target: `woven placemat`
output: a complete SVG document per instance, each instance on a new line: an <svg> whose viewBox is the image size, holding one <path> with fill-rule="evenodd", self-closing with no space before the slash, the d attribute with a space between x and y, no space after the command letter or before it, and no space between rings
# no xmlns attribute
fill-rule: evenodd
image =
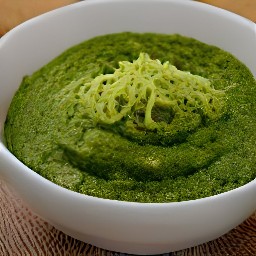
<svg viewBox="0 0 256 256"><path fill-rule="evenodd" d="M88 244L84 243L73 238L56 229L46 222L38 217L30 210L23 205L22 201L15 196L2 180L0 183L0 256L31 255L61 255L74 256L79 255L112 256L127 255L120 253L107 251ZM239 256L247 256L256 255L256 212L252 216L236 228L223 236L213 241L195 247L180 251L164 254L172 256L203 256L207 255L216 256L230 255Z"/></svg>

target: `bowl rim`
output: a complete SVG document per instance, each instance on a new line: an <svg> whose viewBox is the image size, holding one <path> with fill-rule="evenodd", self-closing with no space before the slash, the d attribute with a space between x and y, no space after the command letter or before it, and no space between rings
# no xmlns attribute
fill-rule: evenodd
<svg viewBox="0 0 256 256"><path fill-rule="evenodd" d="M53 16L61 12L65 12L71 9L75 8L79 8L79 6L88 5L93 5L111 3L118 3L123 2L136 3L141 2L150 3L148 2L176 3L180 5L188 6L192 5L196 6L202 10L206 9L213 11L218 11L219 15L229 15L229 18L234 20L238 19L244 23L248 23L254 27L256 32L256 23L249 19L241 15L223 8L219 7L203 2L196 1L192 0L128 0L130 1L124 0L88 0L84 1L81 1L57 8L46 12L31 18L19 24L3 35L0 39L0 47L3 40L11 34L25 25L30 25L28 24L36 21L40 21L40 19L44 19L48 17Z"/></svg>

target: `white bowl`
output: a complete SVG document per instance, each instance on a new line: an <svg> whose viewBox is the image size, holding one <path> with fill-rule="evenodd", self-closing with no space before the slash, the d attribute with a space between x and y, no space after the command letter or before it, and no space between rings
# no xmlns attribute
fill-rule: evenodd
<svg viewBox="0 0 256 256"><path fill-rule="evenodd" d="M11 154L5 147L2 135L0 145L0 176L14 189L33 211L57 228L74 237L102 248L115 251L140 254L153 254L174 251L197 245L219 237L239 224L253 213L256 209L256 179L241 187L225 193L210 197L186 202L154 204L125 202L96 198L73 192L58 186L40 176L24 165ZM253 22L232 13L199 2L176 0L89 0L56 10L28 21L15 28L0 39L0 128L3 134L3 127L9 104L24 75L30 74L36 70L69 47L91 37L102 34L125 31L144 32L177 33L196 38L204 42L218 46L232 53L247 65L256 77L256 27Z"/></svg>

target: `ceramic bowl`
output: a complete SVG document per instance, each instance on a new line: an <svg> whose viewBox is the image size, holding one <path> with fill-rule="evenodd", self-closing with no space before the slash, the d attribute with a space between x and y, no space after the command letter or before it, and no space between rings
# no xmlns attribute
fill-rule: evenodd
<svg viewBox="0 0 256 256"><path fill-rule="evenodd" d="M241 187L225 193L210 197L196 200L173 203L134 203L102 199L84 195L67 190L43 178L24 165L10 153L4 145L3 132L3 127L9 104L24 75L30 74L48 62L69 47L95 36L110 33L127 31L140 32L177 33L195 38L206 43L215 45L234 54L237 58L244 62L256 76L256 27L254 23L237 15L212 6L192 1L172 0L88 0L53 11L30 20L15 28L0 39L0 123L1 127L0 156L0 177L7 182L34 212L60 230L78 239L105 249L122 252L138 254L158 254L182 249L200 244L219 237L238 225L253 213L256 209L256 179Z"/></svg>

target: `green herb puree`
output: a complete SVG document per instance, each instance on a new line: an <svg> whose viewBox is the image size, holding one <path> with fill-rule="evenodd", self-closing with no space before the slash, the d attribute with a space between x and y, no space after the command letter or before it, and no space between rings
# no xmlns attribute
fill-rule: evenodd
<svg viewBox="0 0 256 256"><path fill-rule="evenodd" d="M197 40L176 34L170 35L147 33L142 34L126 32L95 37L69 49L33 74L24 78L10 106L5 125L5 136L7 146L12 153L25 164L44 177L61 186L81 193L102 198L140 202L169 202L196 199L214 195L239 187L256 178L256 81L247 67L228 52Z"/></svg>

